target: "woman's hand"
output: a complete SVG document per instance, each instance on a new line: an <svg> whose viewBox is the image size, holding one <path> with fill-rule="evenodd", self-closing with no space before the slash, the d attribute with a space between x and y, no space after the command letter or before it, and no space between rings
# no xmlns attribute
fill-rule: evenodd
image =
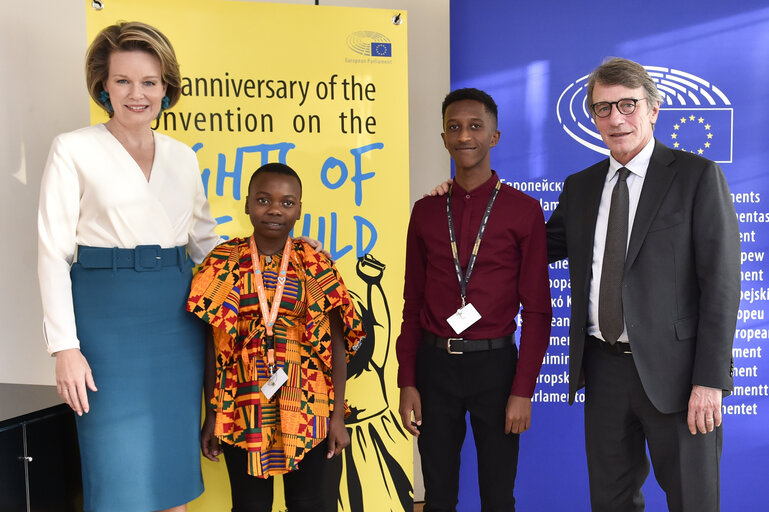
<svg viewBox="0 0 769 512"><path fill-rule="evenodd" d="M296 237L309 245L317 252L319 252L326 256L330 260L332 260L330 252L324 249L322 243L318 240L305 236Z"/></svg>
<svg viewBox="0 0 769 512"><path fill-rule="evenodd" d="M202 429L201 430L201 449L203 456L212 461L217 462L219 461L218 455L222 453L221 447L219 441L214 434L216 421L216 413L207 411Z"/></svg>
<svg viewBox="0 0 769 512"><path fill-rule="evenodd" d="M67 349L55 353L56 361L56 376L57 390L61 398L79 415L89 412L89 405L86 387L95 393L97 391L91 369L86 360L79 349Z"/></svg>
<svg viewBox="0 0 769 512"><path fill-rule="evenodd" d="M344 423L343 415L332 414L327 439L328 450L327 455L327 459L329 459L340 454L344 448L350 445L350 437Z"/></svg>

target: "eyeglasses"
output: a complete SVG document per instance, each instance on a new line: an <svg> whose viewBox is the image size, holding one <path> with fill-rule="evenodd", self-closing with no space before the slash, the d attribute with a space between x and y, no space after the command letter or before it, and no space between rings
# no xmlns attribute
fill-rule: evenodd
<svg viewBox="0 0 769 512"><path fill-rule="evenodd" d="M598 102L591 105L591 109L596 117L603 118L608 117L611 113L612 105L616 106L618 112L624 115L630 115L635 111L638 100L639 101L646 98L637 99L631 98L624 98L614 102Z"/></svg>

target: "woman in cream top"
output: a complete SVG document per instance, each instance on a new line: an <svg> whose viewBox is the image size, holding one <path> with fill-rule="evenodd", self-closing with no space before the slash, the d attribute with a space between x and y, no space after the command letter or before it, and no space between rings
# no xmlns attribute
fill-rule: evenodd
<svg viewBox="0 0 769 512"><path fill-rule="evenodd" d="M203 188L196 156L189 146L154 131L155 153L149 182L136 162L104 125L100 124L59 135L54 139L42 183L38 223L39 239L38 271L44 308L44 326L48 351L52 353L71 348L79 348L72 305L72 290L70 268L75 259L77 246L134 248L138 245L157 244L165 248L186 245L192 260L199 264L220 240L213 230L216 224L211 216Z"/></svg>
<svg viewBox="0 0 769 512"><path fill-rule="evenodd" d="M150 129L162 109L172 107L181 96L179 68L172 48L165 35L145 23L121 23L105 28L90 45L86 58L86 75L90 96L111 115L109 122L60 135L54 140L42 181L38 222L39 238L38 269L48 351L56 356L57 390L76 413L86 511L130 512L163 510L184 511L187 503L202 493L199 446L204 337L203 324L184 310L194 262L200 262L218 243L194 152L182 143Z"/></svg>

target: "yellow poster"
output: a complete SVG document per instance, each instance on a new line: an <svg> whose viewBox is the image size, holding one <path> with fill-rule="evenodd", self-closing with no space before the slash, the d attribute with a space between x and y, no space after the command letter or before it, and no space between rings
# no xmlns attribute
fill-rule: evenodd
<svg viewBox="0 0 769 512"><path fill-rule="evenodd" d="M395 343L402 304L402 279L409 208L407 58L407 15L405 11L219 0L104 0L99 11L87 0L87 29L89 42L104 27L119 21L142 21L158 27L173 43L182 70L182 99L174 108L161 114L156 129L190 145L197 152L202 178L221 236L247 236L252 230L243 206L251 173L265 162L284 162L296 170L303 181L303 214L293 233L319 239L331 253L357 303L368 334L367 342L348 367L347 397L353 412L347 423L352 443L332 469L340 484L338 508L347 512L412 510L412 440L398 424ZM203 460L205 493L188 508L192 511L223 511L231 509L225 464ZM92 104L92 123L106 121L103 111ZM276 486L275 510L283 510L282 491Z"/></svg>

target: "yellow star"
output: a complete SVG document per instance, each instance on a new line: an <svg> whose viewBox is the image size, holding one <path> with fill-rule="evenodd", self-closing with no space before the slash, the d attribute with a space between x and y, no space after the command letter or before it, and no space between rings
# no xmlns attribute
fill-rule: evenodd
<svg viewBox="0 0 769 512"><path fill-rule="evenodd" d="M674 127L675 130L677 130L681 127L680 126L679 124L675 124Z"/></svg>
<svg viewBox="0 0 769 512"><path fill-rule="evenodd" d="M695 116L694 115L690 115L689 118L689 120L693 120L691 121L695 120Z"/></svg>
<svg viewBox="0 0 769 512"><path fill-rule="evenodd" d="M698 120L698 121L701 125L704 121L704 118L700 117Z"/></svg>
<svg viewBox="0 0 769 512"><path fill-rule="evenodd" d="M705 128L706 130L710 130L711 128L710 129L711 125L709 124L705 124Z"/></svg>
<svg viewBox="0 0 769 512"><path fill-rule="evenodd" d="M711 144L709 143L711 142L705 142L704 145L706 148L709 148Z"/></svg>
<svg viewBox="0 0 769 512"><path fill-rule="evenodd" d="M686 122L686 118L682 117L680 120L680 122L685 124Z"/></svg>
<svg viewBox="0 0 769 512"><path fill-rule="evenodd" d="M675 148L678 148L680 144L677 142L676 142L673 144Z"/></svg>
<svg viewBox="0 0 769 512"><path fill-rule="evenodd" d="M697 154L701 154L699 155L703 154L703 152L704 150L700 148L697 152L699 153Z"/></svg>
<svg viewBox="0 0 769 512"><path fill-rule="evenodd" d="M708 139L712 139L713 137L712 133L708 133L707 136Z"/></svg>
<svg viewBox="0 0 769 512"><path fill-rule="evenodd" d="M671 134L671 137L672 139L676 139L677 138L677 134L676 133L672 133L674 134Z"/></svg>

